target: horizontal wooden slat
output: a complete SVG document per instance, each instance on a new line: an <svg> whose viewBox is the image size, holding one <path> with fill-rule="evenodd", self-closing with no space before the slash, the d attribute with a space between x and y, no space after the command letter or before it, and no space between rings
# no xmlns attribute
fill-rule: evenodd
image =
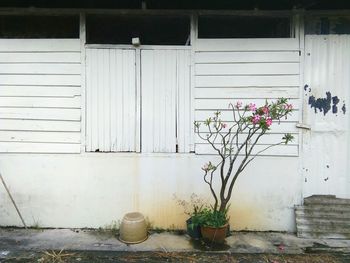
<svg viewBox="0 0 350 263"><path fill-rule="evenodd" d="M14 63L10 64L0 63L0 75L7 74L49 74L58 75L62 74L71 75L79 75L81 71L81 64L71 64L58 63L54 64L32 63L26 63L22 64L18 63Z"/></svg>
<svg viewBox="0 0 350 263"><path fill-rule="evenodd" d="M9 97L72 97L81 95L80 86L1 86L0 91L0 97L4 96Z"/></svg>
<svg viewBox="0 0 350 263"><path fill-rule="evenodd" d="M275 51L266 52L258 51L243 52L237 51L231 52L195 52L195 63L245 63L258 62L256 63L263 62L299 62L300 58L298 51L277 52Z"/></svg>
<svg viewBox="0 0 350 263"><path fill-rule="evenodd" d="M260 138L258 144L273 144L280 143L282 140L283 134L275 134L271 133L265 135ZM299 138L297 134L294 135L294 140L287 145L298 145ZM238 137L238 141L240 144L244 142L244 141L247 136L247 134L242 134ZM200 144L205 143L205 140L203 140L197 135L195 135L195 143L199 143ZM207 133L202 133L201 136L205 138L206 138ZM254 135L251 140L252 141L254 141L256 139L257 135ZM214 142L218 143L220 142L220 138L216 138L218 139Z"/></svg>
<svg viewBox="0 0 350 263"><path fill-rule="evenodd" d="M76 109L54 108L0 108L0 119L16 119L49 120L70 120L79 121L81 117L80 109Z"/></svg>
<svg viewBox="0 0 350 263"><path fill-rule="evenodd" d="M236 64L196 64L195 69L196 75L272 75L270 74L277 75L294 75L299 74L299 63L238 63Z"/></svg>
<svg viewBox="0 0 350 263"><path fill-rule="evenodd" d="M279 146L272 147L261 154L263 156L269 155L276 156L297 156L298 154L298 146L294 145L277 145ZM196 144L195 146L195 150L196 154L216 154L215 150L208 144ZM261 150L265 149L268 145L256 145L253 150L251 154L255 154Z"/></svg>
<svg viewBox="0 0 350 263"><path fill-rule="evenodd" d="M39 85L60 86L80 86L81 84L81 76L79 75L22 75L18 74L20 75L0 75L0 85Z"/></svg>
<svg viewBox="0 0 350 263"><path fill-rule="evenodd" d="M76 97L65 98L47 97L0 97L0 107L36 107L59 108L80 108L80 96L76 96Z"/></svg>
<svg viewBox="0 0 350 263"><path fill-rule="evenodd" d="M299 51L299 43L298 39L294 38L271 38L267 39L259 38L260 39L254 38L256 39L199 39L196 41L195 50L198 51Z"/></svg>
<svg viewBox="0 0 350 263"><path fill-rule="evenodd" d="M46 51L80 51L80 39L0 39L0 52L20 52L37 51L41 52Z"/></svg>
<svg viewBox="0 0 350 263"><path fill-rule="evenodd" d="M36 142L59 143L80 143L81 134L78 132L48 132L30 131L32 132L24 131L0 131L0 142Z"/></svg>
<svg viewBox="0 0 350 263"><path fill-rule="evenodd" d="M278 75L276 76L196 76L195 81L196 87L276 87L295 86L295 87L299 86L299 75Z"/></svg>
<svg viewBox="0 0 350 263"><path fill-rule="evenodd" d="M236 100L246 98L257 98L270 99L283 98L281 97L288 98L299 98L299 87L284 87L262 88L255 88L249 87L239 88L228 88L195 88L195 98L211 98L215 99L228 98L235 98Z"/></svg>
<svg viewBox="0 0 350 263"><path fill-rule="evenodd" d="M0 130L4 130L25 131L80 131L80 122L76 121L59 121L37 120L15 120L3 119L1 120L0 121Z"/></svg>
<svg viewBox="0 0 350 263"><path fill-rule="evenodd" d="M52 51L54 52L12 52L0 53L0 63L76 63L81 64L81 55L80 51L78 52L58 52Z"/></svg>
<svg viewBox="0 0 350 263"><path fill-rule="evenodd" d="M273 123L270 128L271 128L269 132L272 133L298 133L299 131L297 127L295 122L287 122L281 121L280 123L276 122L273 122ZM200 131L204 133L207 132L206 126L203 123L200 129L200 130ZM224 122L228 124L228 127L232 123L226 121ZM227 128L224 130L228 130L229 129Z"/></svg>
<svg viewBox="0 0 350 263"><path fill-rule="evenodd" d="M197 110L227 110L229 109L229 105L230 103L234 104L238 101L235 99L195 99L195 103L194 103L196 111ZM264 106L266 102L266 99L260 98L262 99L243 99L239 100L244 104L242 105L246 105L250 103L254 103L258 107ZM294 110L299 108L299 101L296 99L290 99L288 102L293 105ZM269 103L275 100L267 99Z"/></svg>
<svg viewBox="0 0 350 263"><path fill-rule="evenodd" d="M79 153L80 151L80 145L78 144L52 143L34 143L12 142L0 142L0 152L23 153Z"/></svg>
<svg viewBox="0 0 350 263"><path fill-rule="evenodd" d="M209 118L214 116L214 111L206 110L196 110L195 113L195 120L199 121L203 121ZM221 120L226 121L233 121L233 115L232 111L228 110L224 110L226 111L221 111L220 118ZM295 110L289 115L288 115L287 119L284 118L281 120L282 122L286 120L289 121L298 121L299 119L299 111ZM245 116L249 116L248 114Z"/></svg>

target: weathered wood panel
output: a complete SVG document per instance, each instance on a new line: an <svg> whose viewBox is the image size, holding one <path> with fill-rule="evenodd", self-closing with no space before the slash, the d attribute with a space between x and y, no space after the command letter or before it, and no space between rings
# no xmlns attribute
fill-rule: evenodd
<svg viewBox="0 0 350 263"><path fill-rule="evenodd" d="M51 97L31 97L27 96L29 97L0 97L0 108L3 107L29 107L38 108L42 107L49 108L79 108L81 107L80 96L71 97L66 98L66 97L61 98Z"/></svg>
<svg viewBox="0 0 350 263"><path fill-rule="evenodd" d="M0 142L0 150L1 152L20 153L54 153L79 153L80 151L80 144L62 143L33 143L13 142Z"/></svg>
<svg viewBox="0 0 350 263"><path fill-rule="evenodd" d="M232 64L226 63L224 64L197 64L195 68L195 72L197 76L202 75L272 75L299 75L299 63L238 63ZM0 69L1 72L1 66Z"/></svg>
<svg viewBox="0 0 350 263"><path fill-rule="evenodd" d="M33 74L45 75L49 74L54 75L80 75L81 71L81 64L65 63L50 63L49 65L44 63L0 63L0 75L8 74L21 75L19 74L28 75L35 75Z"/></svg>
<svg viewBox="0 0 350 263"><path fill-rule="evenodd" d="M196 42L196 51L299 51L299 40L295 38L276 38L264 39L259 39L198 39Z"/></svg>
<svg viewBox="0 0 350 263"><path fill-rule="evenodd" d="M135 59L135 50L129 49L87 49L86 55L87 59L87 139L86 151L136 151L136 82Z"/></svg>
<svg viewBox="0 0 350 263"><path fill-rule="evenodd" d="M72 143L79 144L81 136L79 132L49 132L33 131L29 132L25 131L0 131L0 142L29 142L52 143Z"/></svg>
<svg viewBox="0 0 350 263"><path fill-rule="evenodd" d="M228 63L257 63L261 62L262 63L272 62L283 63L281 62L299 63L300 58L298 51L288 51L290 52L282 51L284 52L278 51L258 51L260 52L252 51L243 52L237 51L224 52L214 51L216 52L210 51L212 52L196 52L195 59L196 64L204 63L208 64L213 63L213 64Z"/></svg>
<svg viewBox="0 0 350 263"><path fill-rule="evenodd" d="M286 98L290 98L294 99L299 97L299 87L274 87L270 88L266 87L261 88L249 87L230 87L226 88L195 88L195 98L200 99L209 98L216 99L235 98L235 100L244 99L251 99L255 98L266 99L275 99L283 97Z"/></svg>
<svg viewBox="0 0 350 263"><path fill-rule="evenodd" d="M264 105L266 100L273 101L280 97L288 98L295 110L287 119L281 120L280 124L274 123L270 132L272 136L265 138L262 143L267 145L274 142L282 133L293 132L296 136L298 132L295 126L299 119L300 69L299 43L297 39L201 39L196 43L195 62L195 97L194 104L196 121L204 121L216 111L221 111L221 119L226 122L232 121L232 113L229 109L229 103L235 103L238 99L245 104L254 103L258 106ZM294 156L298 155L298 148L299 138L297 137L291 145L283 146L278 146L274 149L270 149L263 155L275 155ZM200 140L196 140L196 153L211 153L209 145L202 144Z"/></svg>
<svg viewBox="0 0 350 263"><path fill-rule="evenodd" d="M31 108L16 108L11 107L7 108L0 108L0 119L19 119L42 120L67 120L80 121L81 117L81 110L78 108L74 109L66 108L39 108L35 107Z"/></svg>
<svg viewBox="0 0 350 263"><path fill-rule="evenodd" d="M68 52L66 51L75 52L80 52L80 39L1 39L0 44L0 52L47 52L45 51L52 52Z"/></svg>
<svg viewBox="0 0 350 263"><path fill-rule="evenodd" d="M1 86L0 91L0 97L58 97L56 98L63 97L69 97L80 96L81 93L80 86L70 86L72 87L66 86Z"/></svg>
<svg viewBox="0 0 350 263"><path fill-rule="evenodd" d="M80 93L81 79L81 68L80 39L0 39L0 152L57 153L76 153L80 151L81 109Z"/></svg>

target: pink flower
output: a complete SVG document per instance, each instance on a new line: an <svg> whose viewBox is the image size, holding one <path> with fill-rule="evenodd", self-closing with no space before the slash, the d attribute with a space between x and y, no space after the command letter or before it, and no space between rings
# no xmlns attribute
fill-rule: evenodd
<svg viewBox="0 0 350 263"><path fill-rule="evenodd" d="M266 124L268 127L272 125L272 117L271 119L270 117L266 119Z"/></svg>
<svg viewBox="0 0 350 263"><path fill-rule="evenodd" d="M242 101L237 101L235 107L238 109L242 107Z"/></svg>
<svg viewBox="0 0 350 263"><path fill-rule="evenodd" d="M206 163L201 169L205 171L208 171L209 169L209 164Z"/></svg>
<svg viewBox="0 0 350 263"><path fill-rule="evenodd" d="M257 124L260 120L261 119L260 115L254 115L252 119L253 124Z"/></svg>
<svg viewBox="0 0 350 263"><path fill-rule="evenodd" d="M293 105L291 104L287 104L287 108L288 110L292 110L293 109Z"/></svg>
<svg viewBox="0 0 350 263"><path fill-rule="evenodd" d="M221 123L222 128L226 128L227 126L227 124L225 123Z"/></svg>
<svg viewBox="0 0 350 263"><path fill-rule="evenodd" d="M250 103L248 106L249 110L252 111L256 111L256 109L257 109L255 104L254 103Z"/></svg>
<svg viewBox="0 0 350 263"><path fill-rule="evenodd" d="M262 112L267 115L268 115L269 111L269 108L266 106L265 105L262 109Z"/></svg>

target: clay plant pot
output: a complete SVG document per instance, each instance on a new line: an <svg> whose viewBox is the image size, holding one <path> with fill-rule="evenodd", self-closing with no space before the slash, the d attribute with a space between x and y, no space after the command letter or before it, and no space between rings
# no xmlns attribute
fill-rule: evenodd
<svg viewBox="0 0 350 263"><path fill-rule="evenodd" d="M133 244L140 243L146 240L148 236L147 230L147 226L146 221L144 217L141 213L137 212L133 212L131 213L127 213L124 217L121 223L120 227L119 236L119 240L125 243L129 244Z"/></svg>
<svg viewBox="0 0 350 263"><path fill-rule="evenodd" d="M203 239L205 239L207 241L217 243L224 243L227 233L228 228L228 224L226 224L220 227L202 226L201 227L201 232Z"/></svg>

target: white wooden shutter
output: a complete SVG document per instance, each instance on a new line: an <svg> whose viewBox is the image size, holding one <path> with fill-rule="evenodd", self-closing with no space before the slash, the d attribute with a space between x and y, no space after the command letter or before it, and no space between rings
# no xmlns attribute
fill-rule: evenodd
<svg viewBox="0 0 350 263"><path fill-rule="evenodd" d="M141 64L142 122L141 129L142 137L141 142L142 152L177 152L189 152L190 122L190 101L191 97L190 88L190 79L189 56L190 54L188 50L141 50Z"/></svg>
<svg viewBox="0 0 350 263"><path fill-rule="evenodd" d="M136 151L136 90L135 55L135 50L129 49L87 49L86 56L87 73L87 127L86 131L87 137L86 151L114 152L119 151Z"/></svg>

